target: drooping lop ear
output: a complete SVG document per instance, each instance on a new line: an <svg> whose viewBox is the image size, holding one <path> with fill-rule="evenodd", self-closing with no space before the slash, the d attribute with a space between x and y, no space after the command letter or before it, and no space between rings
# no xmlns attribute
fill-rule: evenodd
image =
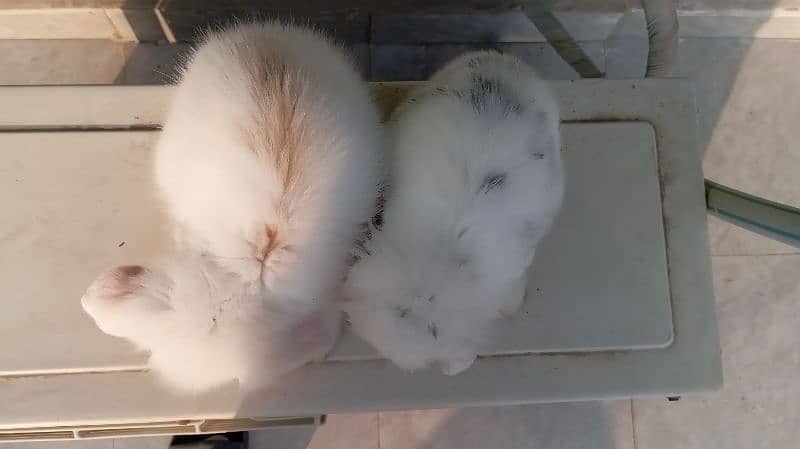
<svg viewBox="0 0 800 449"><path fill-rule="evenodd" d="M163 289L158 286L156 277L148 270L140 266L120 266L102 274L91 283L81 300L82 307L95 321L98 327L106 334L123 337L134 337L146 328L149 320L166 311L171 310L163 293Z"/></svg>

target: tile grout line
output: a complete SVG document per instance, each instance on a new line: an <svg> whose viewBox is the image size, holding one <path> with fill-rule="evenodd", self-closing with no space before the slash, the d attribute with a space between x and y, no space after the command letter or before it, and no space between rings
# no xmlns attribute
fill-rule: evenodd
<svg viewBox="0 0 800 449"><path fill-rule="evenodd" d="M789 256L796 256L800 255L800 252L786 252L784 253L774 253L752 254L711 254L711 258L718 257L766 257Z"/></svg>
<svg viewBox="0 0 800 449"><path fill-rule="evenodd" d="M381 420L381 412L376 412L377 418L377 449L381 449L382 447L382 441Z"/></svg>
<svg viewBox="0 0 800 449"><path fill-rule="evenodd" d="M632 432L631 436L632 436L633 449L638 449L637 445L636 432L635 420L634 407L634 401L633 399L629 399L630 403L630 410L631 418Z"/></svg>

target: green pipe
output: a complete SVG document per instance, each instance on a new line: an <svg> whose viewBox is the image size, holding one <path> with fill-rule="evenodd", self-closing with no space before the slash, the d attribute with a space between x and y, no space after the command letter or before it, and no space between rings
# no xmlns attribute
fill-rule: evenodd
<svg viewBox="0 0 800 449"><path fill-rule="evenodd" d="M726 187L705 179L705 187L706 207L709 213L736 225L772 239L800 248L800 209L795 208L751 195Z"/></svg>

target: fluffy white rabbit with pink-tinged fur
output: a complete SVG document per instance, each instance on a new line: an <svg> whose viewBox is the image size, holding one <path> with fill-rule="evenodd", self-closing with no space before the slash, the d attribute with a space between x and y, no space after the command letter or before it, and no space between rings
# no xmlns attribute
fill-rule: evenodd
<svg viewBox="0 0 800 449"><path fill-rule="evenodd" d="M104 333L125 338L151 353L149 367L172 386L189 390L204 389L236 380L244 390L266 387L287 372L326 355L339 335L340 313L333 303L338 297L350 250L361 224L373 216L378 187L383 178L379 116L366 87L341 49L313 30L274 24L242 24L225 31L209 33L194 53L181 76L155 152L155 179L174 226L175 247L148 266L117 267L96 278L82 299L82 305Z"/></svg>
<svg viewBox="0 0 800 449"><path fill-rule="evenodd" d="M456 59L415 90L393 115L388 129L393 152L382 226L364 246L363 255L350 272L344 291L348 301L344 305L356 333L401 368L413 370L437 364L445 374L456 374L469 367L489 341L500 317L512 315L523 302L528 269L534 258L537 245L553 223L561 205L564 187L557 103L549 87L530 67L513 57L491 52L476 52Z"/></svg>

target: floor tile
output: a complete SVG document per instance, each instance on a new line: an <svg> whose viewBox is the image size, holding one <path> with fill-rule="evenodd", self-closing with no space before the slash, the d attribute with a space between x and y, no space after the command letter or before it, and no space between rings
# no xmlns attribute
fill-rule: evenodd
<svg viewBox="0 0 800 449"><path fill-rule="evenodd" d="M371 66L370 81L418 81L425 80L448 61L460 54L468 51L486 48L497 48L491 45L469 44L421 45L371 44L370 64Z"/></svg>
<svg viewBox="0 0 800 449"><path fill-rule="evenodd" d="M768 10L774 8L796 9L800 7L800 0L678 0L678 7L681 9L698 10L728 9L751 10Z"/></svg>
<svg viewBox="0 0 800 449"><path fill-rule="evenodd" d="M567 63L562 60L548 43L503 43L493 44L478 44L409 45L372 45L371 58L371 81L412 81L425 80L449 61L464 52L481 49L492 49L517 56L537 69L544 79L577 79L578 75ZM602 42L582 42L581 46L601 71L604 69L604 47Z"/></svg>
<svg viewBox="0 0 800 449"><path fill-rule="evenodd" d="M269 429L251 432L250 437L250 448L255 449L378 449L378 414L353 414L351 415L328 415L326 423L312 432L311 429Z"/></svg>
<svg viewBox="0 0 800 449"><path fill-rule="evenodd" d="M643 78L646 70L649 45L645 39L610 39L605 41L605 77L609 79L639 79Z"/></svg>
<svg viewBox="0 0 800 449"><path fill-rule="evenodd" d="M535 45L525 44L515 44L501 44L499 50L504 53L508 53L518 57L536 69L543 78L555 80L564 79L578 79L579 75L555 51L550 44ZM605 72L605 58L604 43L600 41L583 41L578 43L584 52L601 72Z"/></svg>
<svg viewBox="0 0 800 449"><path fill-rule="evenodd" d="M108 39L121 38L111 21L103 9L30 9L22 10L14 9L4 10L0 9L0 39Z"/></svg>
<svg viewBox="0 0 800 449"><path fill-rule="evenodd" d="M307 449L310 441L314 432L312 428L301 427L299 428L286 428L264 429L249 432L249 447L252 449Z"/></svg>
<svg viewBox="0 0 800 449"><path fill-rule="evenodd" d="M759 11L751 14L734 11L727 12L723 10L707 14L696 14L689 11L679 11L680 36L685 37L716 38L727 37L750 38L773 38L795 39L800 37L800 18L795 14L775 14L771 11Z"/></svg>
<svg viewBox="0 0 800 449"><path fill-rule="evenodd" d="M141 43L128 48L126 60L115 82L119 84L160 84L169 83L176 79L179 66L191 50L191 45L185 44L160 44Z"/></svg>
<svg viewBox="0 0 800 449"><path fill-rule="evenodd" d="M632 6L631 0L556 0L555 7L558 10L580 11L601 12L615 12L624 11Z"/></svg>
<svg viewBox="0 0 800 449"><path fill-rule="evenodd" d="M709 448L742 449L762 448L779 449L794 449L800 439L800 400L800 383L797 376L800 371L800 325L800 256L774 256L715 257L713 261L725 384L723 392L695 397L686 397L677 402L668 402L662 399L635 400L633 407L634 423L637 449L705 449Z"/></svg>
<svg viewBox="0 0 800 449"><path fill-rule="evenodd" d="M633 449L633 442L629 401L601 402L478 408L385 413L380 414L381 434L380 448L387 449L521 449L527 448L546 449L586 448L599 449Z"/></svg>
<svg viewBox="0 0 800 449"><path fill-rule="evenodd" d="M160 84L172 82L183 57L190 53L192 45L186 44L119 42L108 40L86 40L49 39L45 40L0 40L0 65L3 69L0 73L0 85L5 84ZM367 75L369 63L369 47L365 44L354 44L347 47L348 53L362 74Z"/></svg>
<svg viewBox="0 0 800 449"><path fill-rule="evenodd" d="M48 40L0 40L0 84L102 84L115 82L125 64L126 50L133 43L123 43L105 40L46 39Z"/></svg>
<svg viewBox="0 0 800 449"><path fill-rule="evenodd" d="M742 191L794 206L800 206L800 185L797 181L796 167L800 166L800 129L797 125L797 119L800 115L800 95L786 95L800 88L796 74L800 66L800 61L796 57L800 52L800 41L777 39L681 39L677 75L690 78L694 85L698 110L699 144L704 153L704 169L706 177ZM763 239L750 232L734 229L715 220L711 222L712 253L717 255L790 253L797 251L788 246Z"/></svg>
<svg viewBox="0 0 800 449"><path fill-rule="evenodd" d="M98 439L94 440L49 441L39 442L6 442L0 443L0 448L5 449L114 449L113 443L114 439Z"/></svg>
<svg viewBox="0 0 800 449"><path fill-rule="evenodd" d="M379 442L379 417L377 413L369 414L335 415L328 415L326 423L318 428L311 439L308 449L377 449Z"/></svg>
<svg viewBox="0 0 800 449"><path fill-rule="evenodd" d="M226 8L161 8L164 19L177 41L182 42L195 42L202 36L204 31L221 25L226 26L238 22L279 20L284 21L290 20L294 23L314 27L332 36L340 43L367 43L369 35L369 18L366 13L353 9L342 11L316 11L299 8L291 15L285 7L265 2L259 7L237 7L234 3Z"/></svg>
<svg viewBox="0 0 800 449"><path fill-rule="evenodd" d="M153 9L105 9L106 14L116 29L118 34L122 40L129 40L141 42L149 42L166 41L167 37L164 32L161 24Z"/></svg>
<svg viewBox="0 0 800 449"><path fill-rule="evenodd" d="M520 10L502 12L449 14L421 14L373 15L371 26L371 42L383 44L410 44L488 42L544 42L545 38L527 16Z"/></svg>
<svg viewBox="0 0 800 449"><path fill-rule="evenodd" d="M521 10L515 9L510 11L492 12L473 11L468 13L374 15L372 18L371 35L373 43L392 44L468 43L489 42L519 43L547 41L530 18ZM586 12L559 9L555 14L560 23L570 34L573 39L580 41L601 41L606 39L622 15L622 11Z"/></svg>
<svg viewBox="0 0 800 449"><path fill-rule="evenodd" d="M170 436L155 436L151 437L142 437L120 438L116 438L112 440L112 449L165 449L169 448L172 437Z"/></svg>

